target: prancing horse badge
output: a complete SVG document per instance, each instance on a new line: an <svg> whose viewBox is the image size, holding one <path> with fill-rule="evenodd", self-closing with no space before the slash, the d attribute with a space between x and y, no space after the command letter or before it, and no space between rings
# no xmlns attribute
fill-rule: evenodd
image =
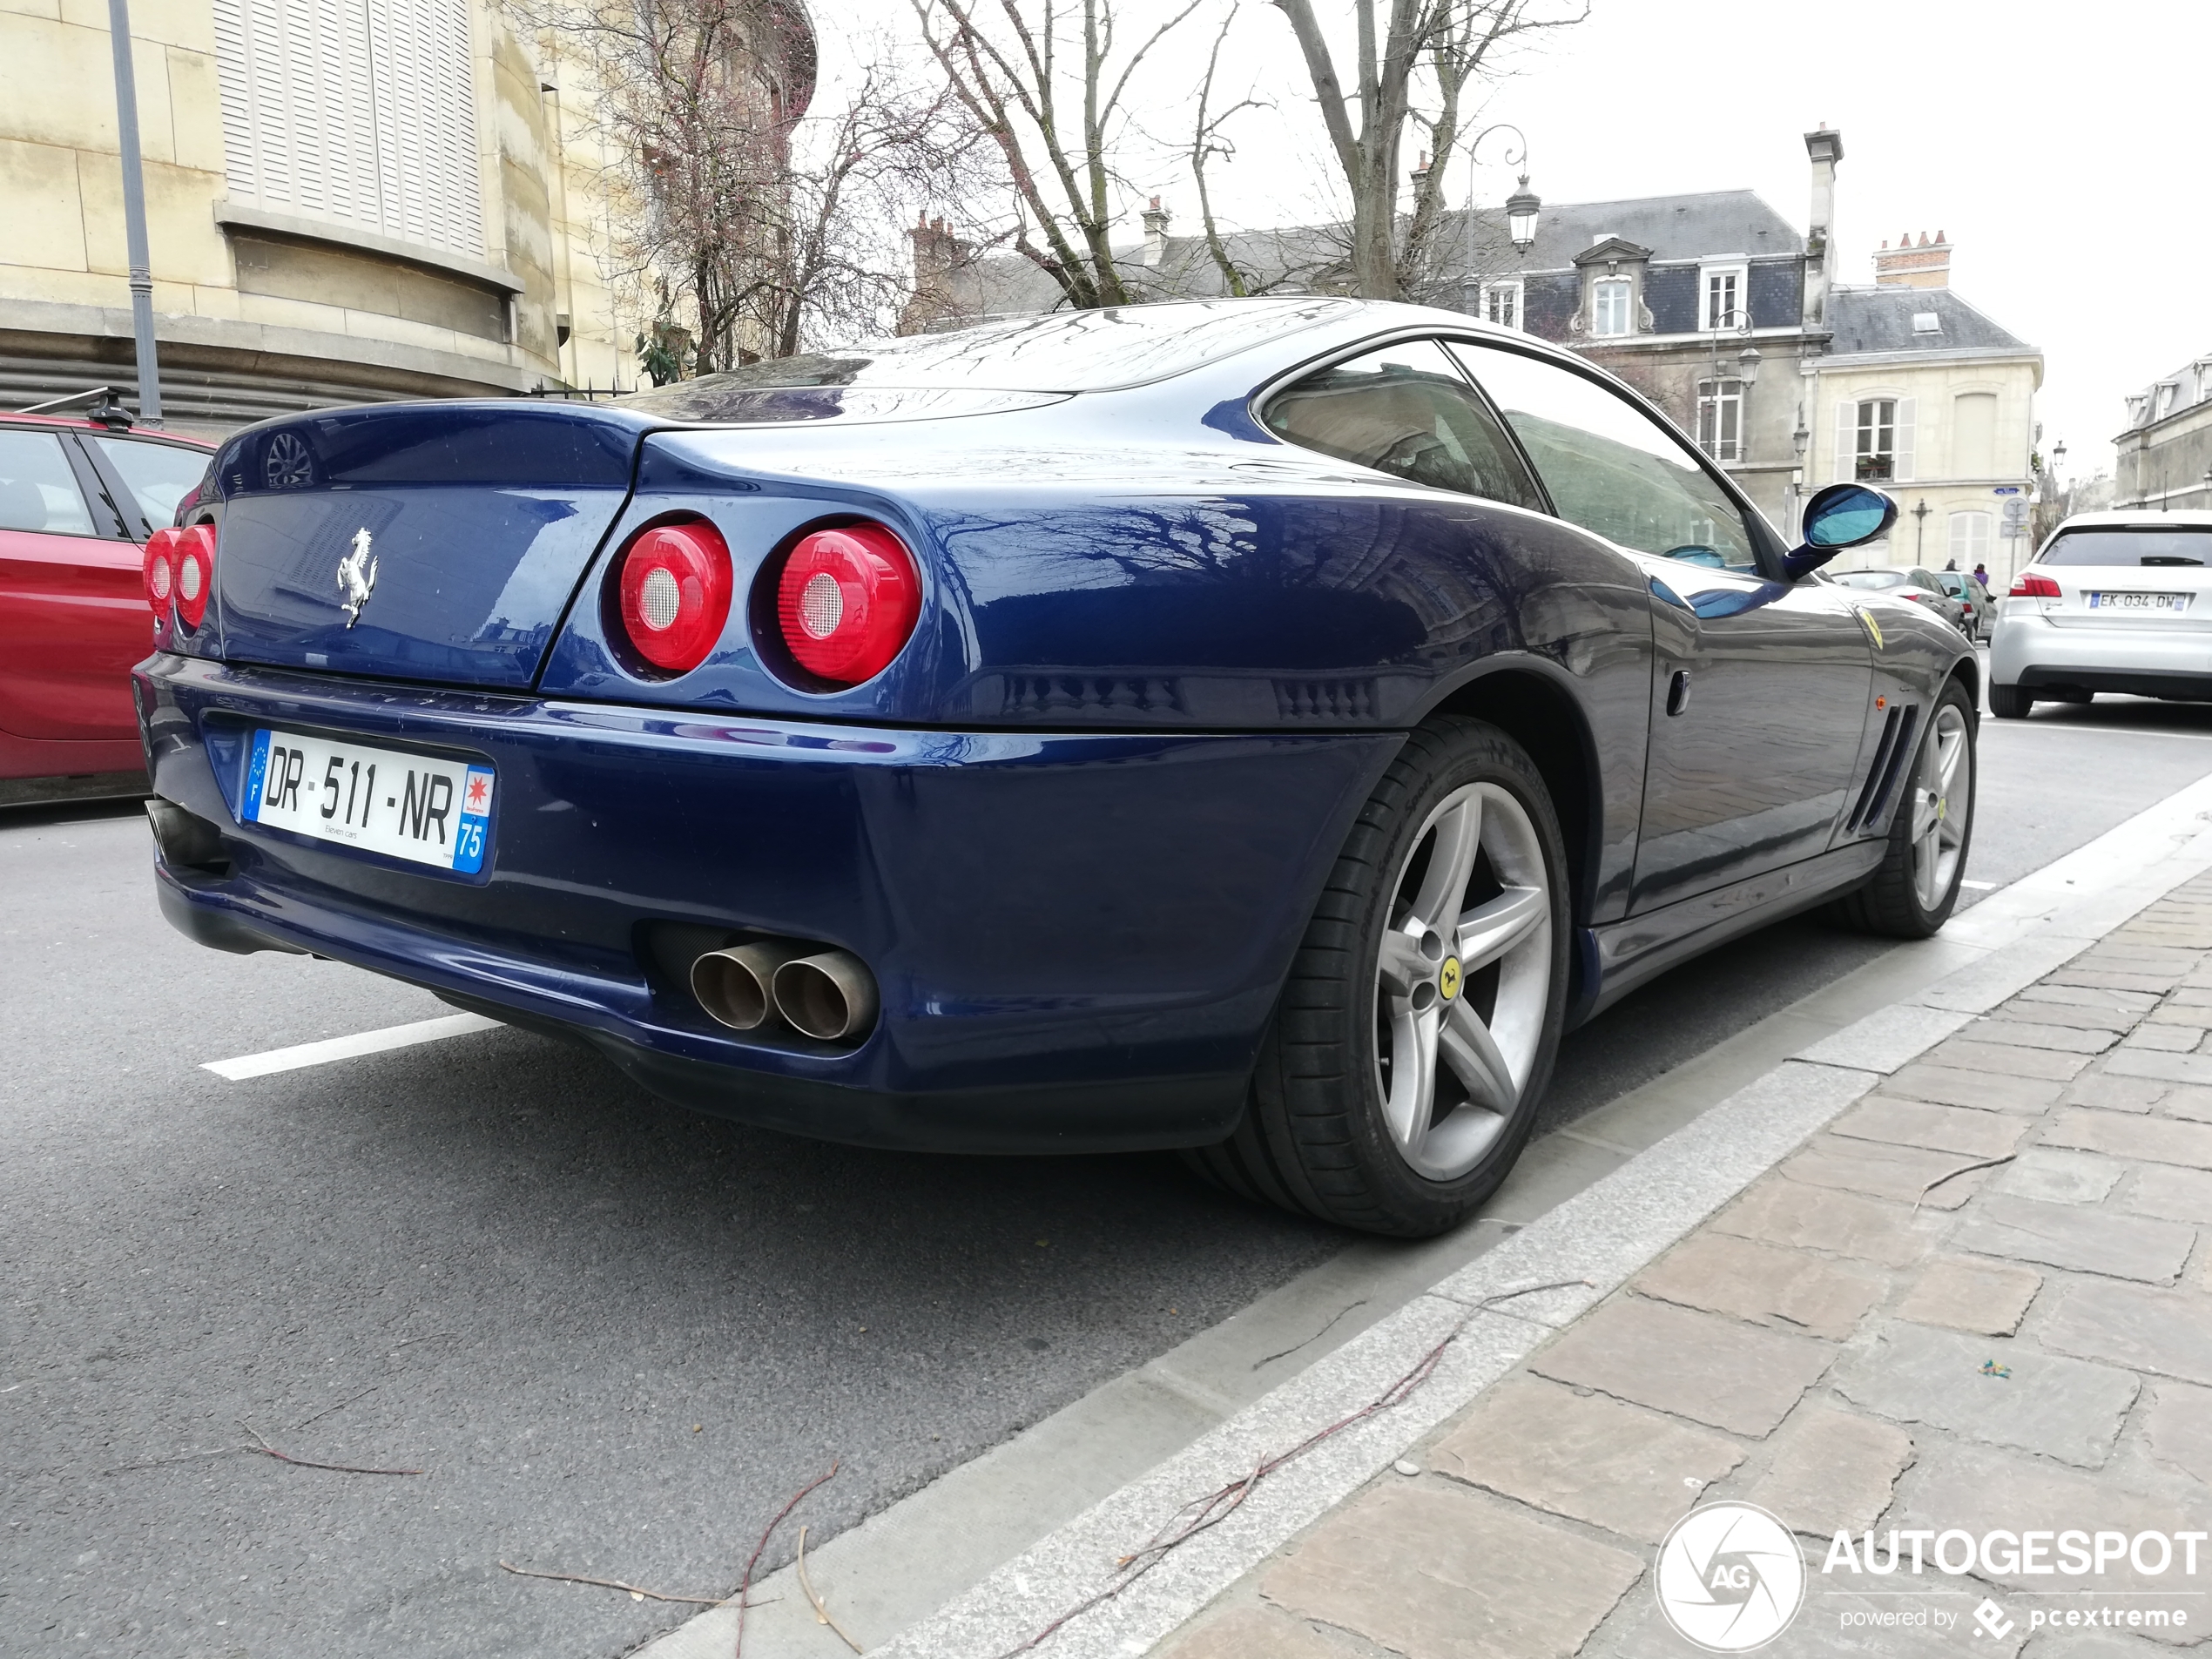
<svg viewBox="0 0 2212 1659"><path fill-rule="evenodd" d="M373 594L377 575L377 563L371 554L371 534L365 527L358 530L353 539L353 551L340 560L336 575L348 631L356 624L361 611Z"/></svg>

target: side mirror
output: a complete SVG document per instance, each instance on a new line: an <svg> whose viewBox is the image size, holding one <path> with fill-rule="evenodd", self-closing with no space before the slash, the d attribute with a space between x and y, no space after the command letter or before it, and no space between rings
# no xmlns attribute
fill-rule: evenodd
<svg viewBox="0 0 2212 1659"><path fill-rule="evenodd" d="M1823 565L1842 550L1879 538L1892 528L1898 513L1895 502L1884 493L1857 483L1838 483L1819 489L1807 502L1803 516L1804 543L1784 556L1785 574L1792 582Z"/></svg>

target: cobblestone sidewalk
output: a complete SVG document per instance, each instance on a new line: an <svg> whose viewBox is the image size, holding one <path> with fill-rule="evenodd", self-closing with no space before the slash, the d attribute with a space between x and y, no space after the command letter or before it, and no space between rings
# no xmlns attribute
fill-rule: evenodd
<svg viewBox="0 0 2212 1659"><path fill-rule="evenodd" d="M1662 1618L1649 1580L1657 1543L1693 1505L1740 1498L1779 1514L1805 1546L1804 1607L1768 1655L2027 1655L2029 1659L2113 1659L2175 1652L2212 1636L2212 1545L2176 1541L2164 1572L2138 1537L2212 1529L2212 876L2185 884L2070 962L1898 1070L1770 1174L1542 1347L1422 1444L1239 1581L1157 1651L1163 1659L1637 1659L1694 1652ZM1823 1571L1839 1528L1882 1547L1889 1531L2000 1535L1967 1574ZM2085 1575L2031 1553L2028 1573L2002 1540L2034 1529L2117 1535L2132 1553Z"/></svg>

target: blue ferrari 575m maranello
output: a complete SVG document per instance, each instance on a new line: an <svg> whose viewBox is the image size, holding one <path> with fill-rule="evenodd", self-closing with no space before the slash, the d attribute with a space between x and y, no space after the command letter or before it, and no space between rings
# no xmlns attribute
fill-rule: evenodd
<svg viewBox="0 0 2212 1659"><path fill-rule="evenodd" d="M178 928L218 949L307 951L396 977L513 1025L579 1036L651 1091L702 1109L847 1143L975 1152L1179 1148L1222 1184L1361 1229L1416 1236L1450 1227L1501 1182L1525 1140L1562 1032L1661 970L1740 932L1823 901L1870 929L1924 936L1954 905L1970 840L1979 689L1972 650L1919 607L1831 583L1817 566L1889 528L1894 505L1856 484L1815 493L1796 550L1651 405L1576 357L1448 312L1308 296L1062 313L766 362L593 407L519 401L375 406L287 416L239 432L145 556L157 646L134 680L152 780L159 901Z"/></svg>

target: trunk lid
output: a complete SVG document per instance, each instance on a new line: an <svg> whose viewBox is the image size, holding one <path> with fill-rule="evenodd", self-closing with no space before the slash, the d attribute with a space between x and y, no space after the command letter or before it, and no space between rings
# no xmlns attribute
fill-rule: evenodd
<svg viewBox="0 0 2212 1659"><path fill-rule="evenodd" d="M581 577L629 492L637 447L651 423L625 411L505 401L378 406L318 412L261 424L237 435L222 450L214 467L221 496L215 590L219 650L225 660L448 685L525 689L533 683Z"/></svg>

